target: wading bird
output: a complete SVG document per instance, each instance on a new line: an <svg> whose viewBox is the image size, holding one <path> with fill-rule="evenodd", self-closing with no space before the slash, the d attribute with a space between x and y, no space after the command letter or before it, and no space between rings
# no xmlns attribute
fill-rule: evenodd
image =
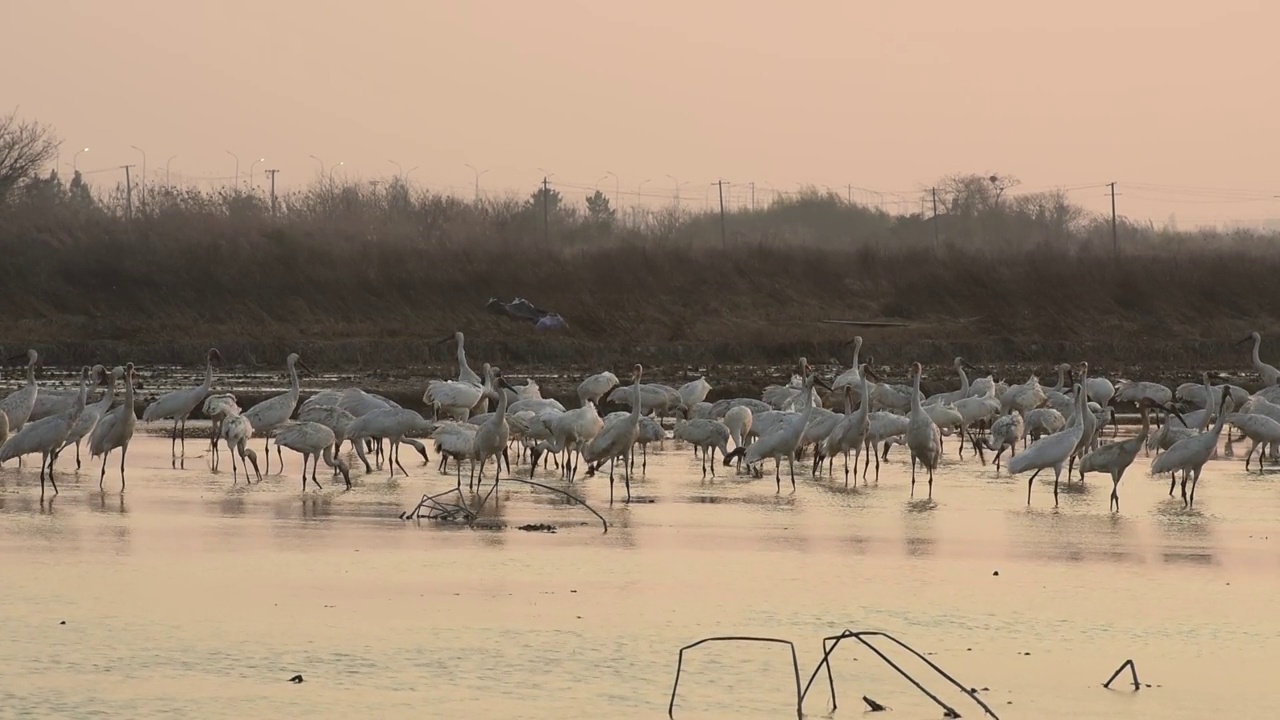
<svg viewBox="0 0 1280 720"><path fill-rule="evenodd" d="M103 461L100 477L100 490L103 489L107 462L110 452L115 449L120 449L121 492L125 491L125 464L128 447L133 436L136 424L135 395L134 385L135 381L134 364L128 363L125 367L124 379L125 389L123 404L107 413L100 419L90 436L89 447L91 459L101 454Z"/></svg>
<svg viewBox="0 0 1280 720"><path fill-rule="evenodd" d="M76 448L76 470L81 469L80 446L80 441L90 435L100 420L111 408L114 402L116 385L123 377L125 371L123 367L115 367L111 373L107 390L99 401L85 407L55 457L66 447L74 444Z"/></svg>
<svg viewBox="0 0 1280 720"><path fill-rule="evenodd" d="M316 478L316 463L321 458L328 465L337 469L342 473L347 489L351 488L348 466L342 458L334 456L333 449L335 438L333 431L321 424L312 422L291 422L277 429L274 434L274 441L277 448L286 447L303 455L302 490L306 492L307 482L306 468L308 459L312 459L312 469L311 480L319 490L322 487Z"/></svg>
<svg viewBox="0 0 1280 720"><path fill-rule="evenodd" d="M911 407L906 435L907 445L910 451L912 466L912 497L914 497L914 487L916 480L916 468L918 462L928 471L929 499L931 499L934 471L940 462L942 451L940 430L921 404L920 397L920 389L922 366L917 361L913 366L913 391L911 395Z"/></svg>
<svg viewBox="0 0 1280 720"><path fill-rule="evenodd" d="M297 353L290 353L285 361L290 378L290 386L287 391L258 403L244 412L255 432L264 438L264 446L266 470L269 474L269 439L276 430L288 423L298 403L300 388L297 366L301 366L305 370L310 373L310 369ZM280 466L278 472L282 472L282 457L279 443L277 443L277 455Z"/></svg>
<svg viewBox="0 0 1280 720"><path fill-rule="evenodd" d="M1105 472L1110 474L1113 481L1113 490L1110 497L1109 510L1114 507L1115 512L1119 512L1118 485L1124 473L1132 463L1150 435L1150 411L1154 403L1144 398L1139 404L1141 416L1141 428L1135 436L1122 441L1109 443L1087 454L1081 459L1080 466L1081 475L1090 472ZM1180 417L1180 413L1174 408L1166 406L1164 410Z"/></svg>
<svg viewBox="0 0 1280 720"><path fill-rule="evenodd" d="M42 457L41 474L41 493L43 497L47 470L48 479L56 495L58 491L53 476L53 460L84 409L90 368L86 366L82 368L79 393L75 404L69 409L59 414L26 424L0 447L0 462L12 458L31 453L40 452Z"/></svg>
<svg viewBox="0 0 1280 720"><path fill-rule="evenodd" d="M222 437L225 442L232 457L233 471L233 485L238 482L235 459L238 454L246 473L246 483L250 484L246 462L251 463L259 482L263 481L258 466L256 454L252 449L247 447L248 439L253 435L253 429L249 420L240 414L236 413L225 417L219 427Z"/></svg>
<svg viewBox="0 0 1280 720"><path fill-rule="evenodd" d="M1226 418L1233 408L1232 401L1228 393L1223 392L1216 421L1211 430L1177 441L1151 464L1150 475L1161 475L1181 470L1183 474L1181 489L1185 507L1189 509L1193 507L1195 490L1204 465L1210 458L1215 450ZM1191 493L1188 498L1186 486L1189 475L1192 481Z"/></svg>
<svg viewBox="0 0 1280 720"><path fill-rule="evenodd" d="M631 502L630 483L631 477L630 462L634 446L638 437L641 406L643 366L637 363L633 370L633 380L630 413L618 421L611 423L607 422L593 440L587 444L583 451L583 458L588 462L587 477L592 476L606 460L611 463L610 478L610 501L613 501L613 462L621 456L623 462L624 479L627 495L627 502Z"/></svg>
<svg viewBox="0 0 1280 720"><path fill-rule="evenodd" d="M722 421L711 419L696 419L688 421L678 420L673 433L674 438L683 440L701 450L702 472L703 479L707 474L708 451L710 453L711 475L715 477L715 450L719 449L723 458L729 454L727 447L731 435L730 430Z"/></svg>
<svg viewBox="0 0 1280 720"><path fill-rule="evenodd" d="M1260 358L1260 347L1262 339L1259 332L1254 331L1247 337L1237 343L1238 345L1246 343L1252 340L1253 344L1251 357L1253 367L1259 374L1264 386L1274 386L1280 379L1280 371L1273 365L1263 362Z"/></svg>
<svg viewBox="0 0 1280 720"><path fill-rule="evenodd" d="M1077 384L1074 389L1076 401L1075 417L1067 428L1051 435L1046 436L1035 442L1018 456L1012 458L1006 466L1010 475L1016 475L1027 470L1035 470L1028 480L1027 502L1030 506L1032 485L1039 472L1047 468L1053 468L1055 476L1054 485L1055 508L1058 503L1058 491L1059 481L1063 468L1081 441L1084 429L1079 418L1086 413L1086 399L1082 386Z"/></svg>
<svg viewBox="0 0 1280 720"><path fill-rule="evenodd" d="M586 378L577 388L577 393L581 406L585 406L588 402L598 405L601 399L619 385L619 379L611 372L605 371Z"/></svg>
<svg viewBox="0 0 1280 720"><path fill-rule="evenodd" d="M778 493L781 487L780 472L781 459L785 457L788 461L791 482L794 492L795 488L794 461L806 428L814 413L814 384L830 387L814 373L810 371L806 358L801 357L800 368L803 379L800 400L804 406L803 412L784 416L767 432L763 433L753 442L745 448L737 448L724 458L723 464L728 467L734 458L741 457L749 468L756 468L763 459L772 458L775 462L775 479Z"/></svg>
<svg viewBox="0 0 1280 720"><path fill-rule="evenodd" d="M38 353L33 349L27 350L28 360L26 367L26 384L21 388L11 393L0 401L0 411L7 415L9 430L14 433L20 431L30 417L34 406L38 391L35 379L35 371L39 358Z"/></svg>
<svg viewBox="0 0 1280 720"><path fill-rule="evenodd" d="M204 382L196 387L177 390L164 394L144 409L141 420L145 423L166 419L173 419L173 426L171 438L171 455L177 457L177 444L181 441L183 455L185 455L185 423L190 414L203 402L210 392L213 382L213 366L215 362L221 363L222 359L217 348L212 348L207 351L206 362L206 376Z"/></svg>

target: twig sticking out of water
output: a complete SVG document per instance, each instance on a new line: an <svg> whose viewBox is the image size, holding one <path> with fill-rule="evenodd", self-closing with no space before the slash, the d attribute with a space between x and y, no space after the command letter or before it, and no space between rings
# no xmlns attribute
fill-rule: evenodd
<svg viewBox="0 0 1280 720"><path fill-rule="evenodd" d="M401 519L419 519L425 509L427 519L442 520L464 520L470 525L474 524L480 511L496 488L496 484L489 489L474 512L468 508L459 489L455 488L433 495L424 495L416 507L401 514ZM608 531L607 521L601 514L579 497L564 490L533 481L514 477L506 477L503 482L517 482L541 488L564 496L578 503L601 520L604 534ZM456 494L458 503L443 502L439 499Z"/></svg>
<svg viewBox="0 0 1280 720"><path fill-rule="evenodd" d="M882 712L887 710L888 708L865 695L861 698L868 707L868 712Z"/></svg>
<svg viewBox="0 0 1280 720"><path fill-rule="evenodd" d="M918 681L890 659L880 650L865 639L869 637L882 637L905 649L927 665L939 675L959 689L983 709L986 714L998 720L998 715L967 686L958 681L922 654L891 635L878 631L855 631L845 630L840 635L823 638L824 653L805 687L802 695L806 696L819 671L825 666L828 678L831 697L831 711L838 709L833 676L831 671L830 657L843 639L852 638L866 646L882 660L943 709L945 717L960 718L960 714L927 689Z"/></svg>
<svg viewBox="0 0 1280 720"><path fill-rule="evenodd" d="M1136 666L1132 659L1128 659L1122 664L1104 684L1104 688L1109 689L1112 683L1127 668L1131 671L1132 683L1135 691L1140 690L1141 686L1136 671Z"/></svg>
<svg viewBox="0 0 1280 720"><path fill-rule="evenodd" d="M803 717L802 707L803 699L800 684L800 677L797 654L794 644L788 640L778 638L745 636L716 636L702 639L683 647L679 651L676 674L668 709L668 717L674 719L674 708L683 664L683 660L685 652L706 643L717 642L750 642L783 644L789 647L791 655L796 691L796 710L798 719Z"/></svg>

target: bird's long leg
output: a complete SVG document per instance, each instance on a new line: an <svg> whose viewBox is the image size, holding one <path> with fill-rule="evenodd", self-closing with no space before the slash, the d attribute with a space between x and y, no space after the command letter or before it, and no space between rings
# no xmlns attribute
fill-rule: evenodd
<svg viewBox="0 0 1280 720"><path fill-rule="evenodd" d="M104 453L103 458L102 467L100 475L100 490L103 490L105 476L105 472L106 466L110 451L109 450Z"/></svg>
<svg viewBox="0 0 1280 720"><path fill-rule="evenodd" d="M176 457L177 455L177 448L178 424L179 420L175 416L171 434L171 456Z"/></svg>
<svg viewBox="0 0 1280 720"><path fill-rule="evenodd" d="M795 477L794 470L794 463L795 457L789 453L788 458L789 470L790 478L794 494L796 487Z"/></svg>
<svg viewBox="0 0 1280 720"><path fill-rule="evenodd" d="M1058 507L1058 487L1059 477L1061 473L1061 465L1054 466L1055 474L1054 494L1055 502L1055 508ZM1070 481L1070 474L1068 478Z"/></svg>
<svg viewBox="0 0 1280 720"><path fill-rule="evenodd" d="M1028 481L1027 502L1029 507L1031 503L1031 495L1033 482L1040 471L1038 468L1030 477Z"/></svg>
<svg viewBox="0 0 1280 720"><path fill-rule="evenodd" d="M42 464L40 470L41 494L42 499L45 493L45 457L42 453Z"/></svg>
<svg viewBox="0 0 1280 720"><path fill-rule="evenodd" d="M845 485L846 489L848 487L849 471L849 466L848 462L849 458L849 450L846 448L844 451L844 465ZM856 457L854 465L856 472L857 462Z"/></svg>
<svg viewBox="0 0 1280 720"><path fill-rule="evenodd" d="M1186 489L1188 480L1190 475L1189 471L1184 469L1181 487L1181 493L1184 503L1184 507L1189 507Z"/></svg>
<svg viewBox="0 0 1280 720"><path fill-rule="evenodd" d="M911 486L911 497L914 498L914 488L916 481L916 472L917 458L914 451L910 451L910 455L912 467Z"/></svg>
<svg viewBox="0 0 1280 720"><path fill-rule="evenodd" d="M777 491L780 495L780 463L779 459L775 456L775 479L776 483Z"/></svg>
<svg viewBox="0 0 1280 720"><path fill-rule="evenodd" d="M1113 491L1111 495L1111 499L1115 507L1115 512L1119 513L1118 485L1123 471L1112 471L1113 483Z"/></svg>
<svg viewBox="0 0 1280 720"><path fill-rule="evenodd" d="M231 460L233 467L233 486L238 484L237 468L235 460L235 451L229 447L229 452L231 456ZM246 481L249 485L249 478L247 472L247 466L246 469Z"/></svg>
<svg viewBox="0 0 1280 720"><path fill-rule="evenodd" d="M715 467L715 459L716 455L714 446L711 449L710 465L712 477L714 478L716 474ZM705 457L707 452L705 447L703 451L703 456Z"/></svg>
<svg viewBox="0 0 1280 720"><path fill-rule="evenodd" d="M278 474L282 474L283 470L283 466L282 449L278 443L276 446L277 450L278 464Z"/></svg>
<svg viewBox="0 0 1280 720"><path fill-rule="evenodd" d="M395 460L396 464L404 475L408 475L400 460L400 454L399 443L396 443L395 454Z"/></svg>
<svg viewBox="0 0 1280 720"><path fill-rule="evenodd" d="M642 445L642 474L647 476L647 443ZM704 454L705 456L705 449Z"/></svg>
<svg viewBox="0 0 1280 720"><path fill-rule="evenodd" d="M302 491L305 492L307 488L307 478L306 471L308 455L306 453L302 453L303 461L301 478L302 484Z"/></svg>
<svg viewBox="0 0 1280 720"><path fill-rule="evenodd" d="M266 471L269 475L270 455L269 434L264 436L264 452L266 468Z"/></svg>
<svg viewBox="0 0 1280 720"><path fill-rule="evenodd" d="M183 416L181 423L180 436L181 454L185 457L185 428L186 416Z"/></svg>
<svg viewBox="0 0 1280 720"><path fill-rule="evenodd" d="M128 446L128 442L125 442L121 447L120 467L121 479L121 494L125 491L126 486L125 469L126 459Z"/></svg>
<svg viewBox="0 0 1280 720"><path fill-rule="evenodd" d="M316 471L319 459L320 459L320 453L315 453L312 458L312 470L311 479L318 489L322 489L321 485L316 478Z"/></svg>
<svg viewBox="0 0 1280 720"><path fill-rule="evenodd" d="M631 472L628 468L624 476L624 480L627 496L627 503L631 502L630 482L631 478ZM624 457L624 461L633 462L633 454L634 445L632 448L628 449Z"/></svg>
<svg viewBox="0 0 1280 720"><path fill-rule="evenodd" d="M928 470L928 499L932 499L932 488L934 477L933 478L934 473L933 468L926 466Z"/></svg>
<svg viewBox="0 0 1280 720"><path fill-rule="evenodd" d="M702 478L705 480L707 474L706 463L706 455L705 450L702 456L701 460ZM695 444L695 457L697 454L697 447ZM714 469L714 462L713 467Z"/></svg>
<svg viewBox="0 0 1280 720"><path fill-rule="evenodd" d="M1201 473L1202 467L1196 467L1193 472L1191 493L1188 501L1187 508L1190 509L1194 507L1194 496L1196 487L1198 484L1198 479ZM56 492L56 485L55 490Z"/></svg>

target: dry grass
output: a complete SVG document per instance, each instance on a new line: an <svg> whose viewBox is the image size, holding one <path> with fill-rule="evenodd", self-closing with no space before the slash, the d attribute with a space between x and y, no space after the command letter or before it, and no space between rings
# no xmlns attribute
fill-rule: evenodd
<svg viewBox="0 0 1280 720"><path fill-rule="evenodd" d="M799 355L842 359L851 328L818 322L827 319L906 319L913 328L865 330L868 351L883 361L943 362L958 353L979 362L1088 358L1094 361L1154 364L1239 361L1245 355L1229 344L1249 331L1277 328L1273 308L1280 308L1280 242L1269 236L1168 233L1126 223L1121 226L1122 255L1112 256L1109 225L1080 213L1046 222L1046 197L1033 196L941 218L942 243L935 249L929 217L893 217L811 191L758 212L731 213L728 242L721 244L718 215L647 212L615 222L600 221L567 204L553 212L550 243L542 239L541 211L513 199L475 203L420 193L393 182L380 187L323 185L285 197L275 218L259 196L186 190L156 192L130 222L107 201L89 205L52 186L0 209L0 251L8 272L0 290L0 330L8 353L29 345L48 350L58 363L102 359L190 363L213 344L234 360L271 365L295 348L330 367L394 367L444 361L449 352L432 341L455 329L466 329L473 354L512 364L601 366L640 358L666 363L786 362ZM487 299L515 295L563 314L572 330L551 336L483 311Z"/></svg>

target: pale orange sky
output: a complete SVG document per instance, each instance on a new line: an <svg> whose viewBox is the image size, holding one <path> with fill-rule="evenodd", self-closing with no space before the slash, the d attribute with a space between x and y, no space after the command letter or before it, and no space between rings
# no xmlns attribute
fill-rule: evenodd
<svg viewBox="0 0 1280 720"><path fill-rule="evenodd" d="M82 171L141 161L134 144L146 150L152 180L162 179L166 158L184 176L233 176L237 152L244 181L254 158L279 169L282 185L314 179L318 155L349 179L394 174L394 159L422 185L470 192L473 164L484 170L483 189L529 191L547 168L561 184L592 186L609 170L621 178L624 205L643 179L647 195L671 193L678 177L685 197L700 205L709 183L722 176L740 194L748 181L782 190L804 183L903 191L916 203L919 189L951 171L998 172L1020 176L1024 189L1120 182L1121 212L1162 222L1174 211L1182 224L1280 216L1280 89L1280 3L1257 0L1044 3L1027 0L880 3L820 0L790 4L684 0L508 2L233 0L215 2L43 0L3 3L2 105L54 124L65 140L61 162L83 145ZM1094 210L1108 207L1101 188L1072 193ZM599 184L612 194L612 177Z"/></svg>

